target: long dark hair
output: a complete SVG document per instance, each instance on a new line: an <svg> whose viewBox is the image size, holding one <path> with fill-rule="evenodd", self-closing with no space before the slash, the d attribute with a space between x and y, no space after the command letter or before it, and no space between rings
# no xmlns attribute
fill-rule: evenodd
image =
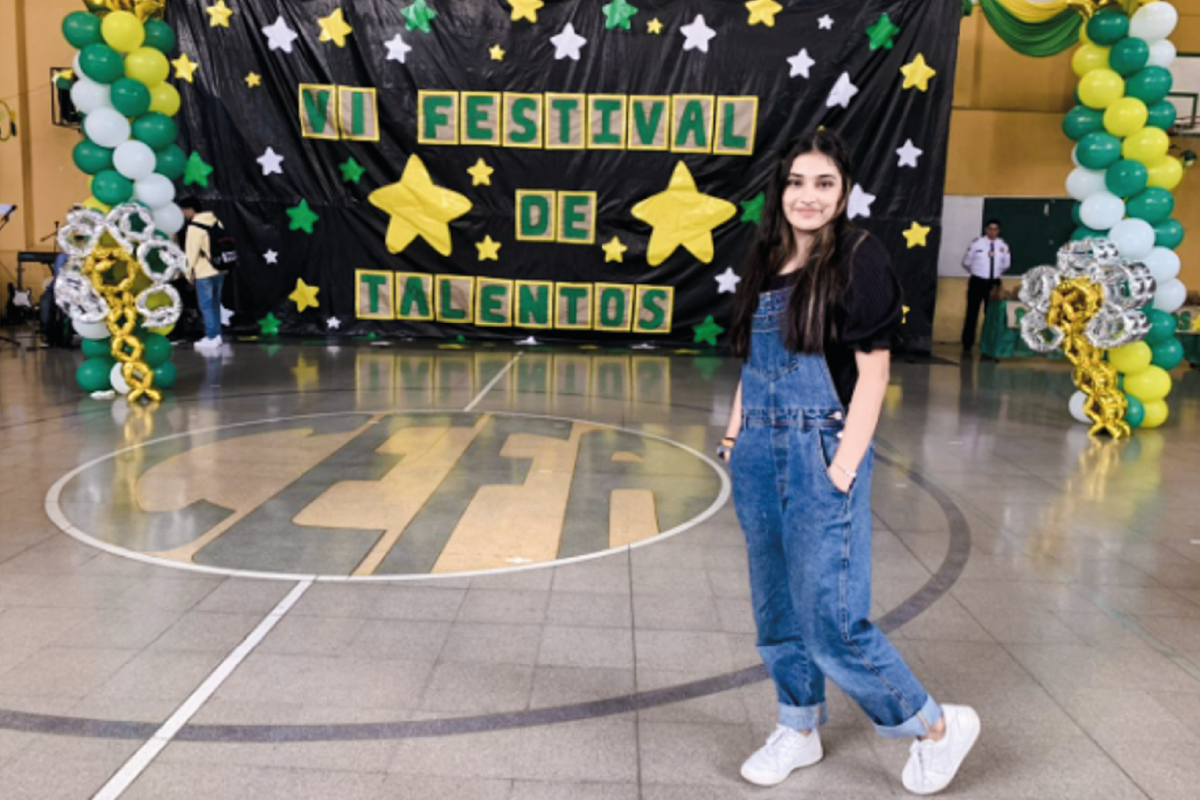
<svg viewBox="0 0 1200 800"><path fill-rule="evenodd" d="M769 281L796 253L795 237L783 211L782 198L796 157L810 153L824 154L834 163L842 179L842 195L833 219L815 233L808 259L800 270L789 300L785 345L792 352L822 353L828 336L838 336L834 323L835 306L845 287L843 263L851 244L854 229L847 216L848 199L853 185L849 147L839 135L829 130L820 129L795 142L776 166L766 191L762 219L756 238L743 263L742 276L735 301L731 335L733 353L744 360L749 357L752 319L757 309L759 294L767 289Z"/></svg>

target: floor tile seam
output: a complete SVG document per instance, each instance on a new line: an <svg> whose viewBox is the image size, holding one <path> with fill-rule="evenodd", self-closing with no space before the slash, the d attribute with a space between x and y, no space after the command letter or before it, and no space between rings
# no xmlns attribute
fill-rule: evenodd
<svg viewBox="0 0 1200 800"><path fill-rule="evenodd" d="M633 695L640 695L639 666L637 647L637 627L633 569L633 550L627 545L625 551L626 568L628 580L629 620L630 641L632 664ZM634 734L634 749L636 761L636 783L638 800L644 800L644 771L641 740L641 731L642 717L640 707L635 706L633 710Z"/></svg>

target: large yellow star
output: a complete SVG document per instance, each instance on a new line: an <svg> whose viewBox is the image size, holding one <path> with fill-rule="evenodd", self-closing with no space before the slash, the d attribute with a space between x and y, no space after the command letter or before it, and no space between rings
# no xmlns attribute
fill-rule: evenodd
<svg viewBox="0 0 1200 800"><path fill-rule="evenodd" d="M647 29L650 34L660 35L663 29L663 24L658 18L653 18L647 24Z"/></svg>
<svg viewBox="0 0 1200 800"><path fill-rule="evenodd" d="M207 8L206 11L210 18L210 27L230 27L230 18L234 12L225 4L225 0L219 0L216 4Z"/></svg>
<svg viewBox="0 0 1200 800"><path fill-rule="evenodd" d="M307 285L302 278L298 278L296 287L289 297L296 305L298 311L302 312L309 308L316 308L320 306L317 297L320 288Z"/></svg>
<svg viewBox="0 0 1200 800"><path fill-rule="evenodd" d="M339 47L344 47L346 43L346 38L354 29L345 21L342 8L338 8L326 17L317 19L321 29L319 41L324 42L333 42Z"/></svg>
<svg viewBox="0 0 1200 800"><path fill-rule="evenodd" d="M175 68L176 78L186 81L190 83L194 83L194 74L201 64L191 61L189 55L183 52L180 57L171 62Z"/></svg>
<svg viewBox="0 0 1200 800"><path fill-rule="evenodd" d="M910 228L902 232L906 240L909 249L919 246L924 247L927 243L927 236L931 231L931 227L921 225L918 221L913 221Z"/></svg>
<svg viewBox="0 0 1200 800"><path fill-rule="evenodd" d="M928 66L922 54L918 53L914 60L903 66L900 70L904 76L903 89L917 88L923 92L928 90L928 82L937 72Z"/></svg>
<svg viewBox="0 0 1200 800"><path fill-rule="evenodd" d="M505 56L505 52L499 44L495 44L489 49L489 53L492 60L497 61L502 61Z"/></svg>
<svg viewBox="0 0 1200 800"><path fill-rule="evenodd" d="M768 27L774 27L775 23L775 15L782 10L782 6L774 0L752 0L744 4L750 13L748 25L764 24Z"/></svg>
<svg viewBox="0 0 1200 800"><path fill-rule="evenodd" d="M616 235L610 241L602 246L605 253L605 262L623 262L623 255L628 249Z"/></svg>
<svg viewBox="0 0 1200 800"><path fill-rule="evenodd" d="M490 235L486 235L484 240L476 243L479 261L489 260L498 261L498 256L501 244L492 239Z"/></svg>
<svg viewBox="0 0 1200 800"><path fill-rule="evenodd" d="M491 167L480 157L474 166L467 170L468 174L472 177L472 186L486 185L491 186L491 176L495 170Z"/></svg>
<svg viewBox="0 0 1200 800"><path fill-rule="evenodd" d="M511 21L517 21L521 19L526 19L532 23L537 23L537 11L544 6L544 0L507 0L512 9L511 14Z"/></svg>
<svg viewBox="0 0 1200 800"><path fill-rule="evenodd" d="M733 203L700 193L690 172L684 162L680 161L676 166L668 186L665 190L638 203L631 211L634 217L647 223L653 228L647 252L647 261L650 266L657 266L667 259L679 246L683 246L703 263L710 263L714 256L713 229L734 216L737 208Z"/></svg>
<svg viewBox="0 0 1200 800"><path fill-rule="evenodd" d="M409 158L400 182L375 190L367 197L371 204L389 214L391 218L386 237L387 246L391 253L400 253L419 235L442 256L449 256L452 251L449 223L471 210L472 204L468 198L453 191L434 185L426 167L418 155L413 154Z"/></svg>
<svg viewBox="0 0 1200 800"><path fill-rule="evenodd" d="M261 86L262 80L260 75L255 72L250 72L244 79L249 88L253 88Z"/></svg>

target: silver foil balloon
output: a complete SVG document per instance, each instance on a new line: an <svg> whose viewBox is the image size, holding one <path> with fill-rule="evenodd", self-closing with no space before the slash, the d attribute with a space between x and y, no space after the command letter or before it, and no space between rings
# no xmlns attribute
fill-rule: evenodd
<svg viewBox="0 0 1200 800"><path fill-rule="evenodd" d="M1028 271L1023 278L1021 287L1019 291L1019 297L1022 303L1034 310L1045 314L1049 310L1052 293L1062 279L1060 270L1050 266L1039 266Z"/></svg>
<svg viewBox="0 0 1200 800"><path fill-rule="evenodd" d="M172 325L179 319L182 310L180 296L174 287L163 282L147 288L136 297L135 304L137 309L144 319L144 325L149 328L160 328ZM157 295L164 295L169 299L169 303L151 309L148 304L150 299Z"/></svg>
<svg viewBox="0 0 1200 800"><path fill-rule="evenodd" d="M63 271L55 278L55 302L64 313L74 321L92 323L103 321L107 316L110 309L106 300L98 293L89 279L80 273Z"/></svg>
<svg viewBox="0 0 1200 800"><path fill-rule="evenodd" d="M139 245L152 239L155 231L155 223L150 210L136 203L126 203L113 208L106 219L106 231L125 249L132 253L136 251ZM135 220L141 223L136 230L134 225Z"/></svg>
<svg viewBox="0 0 1200 800"><path fill-rule="evenodd" d="M162 239L151 239L141 243L136 250L137 260L143 271L156 284L169 282L186 274L187 270L187 262L185 253L171 241ZM155 269L150 263L151 254L156 254L163 266L161 270Z"/></svg>
<svg viewBox="0 0 1200 800"><path fill-rule="evenodd" d="M1021 321L1021 328L1022 336L1027 345L1033 350L1040 353L1049 353L1058 349L1066 336L1061 329L1049 327L1044 313L1031 310L1024 315Z"/></svg>
<svg viewBox="0 0 1200 800"><path fill-rule="evenodd" d="M70 212L67 217L67 223L59 229L57 238L60 249L74 259L86 258L98 244L100 238L106 230L106 217L99 212L91 209L77 209Z"/></svg>

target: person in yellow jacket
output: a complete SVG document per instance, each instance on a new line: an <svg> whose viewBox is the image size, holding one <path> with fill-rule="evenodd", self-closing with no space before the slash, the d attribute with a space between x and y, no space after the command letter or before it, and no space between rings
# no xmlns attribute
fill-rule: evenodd
<svg viewBox="0 0 1200 800"><path fill-rule="evenodd" d="M201 350L220 347L223 343L221 335L221 299L225 274L214 268L211 260L212 246L211 231L222 226L214 213L203 210L200 202L194 198L185 198L178 203L187 221L183 236L190 280L195 286L198 304L204 321L205 335L194 347Z"/></svg>

